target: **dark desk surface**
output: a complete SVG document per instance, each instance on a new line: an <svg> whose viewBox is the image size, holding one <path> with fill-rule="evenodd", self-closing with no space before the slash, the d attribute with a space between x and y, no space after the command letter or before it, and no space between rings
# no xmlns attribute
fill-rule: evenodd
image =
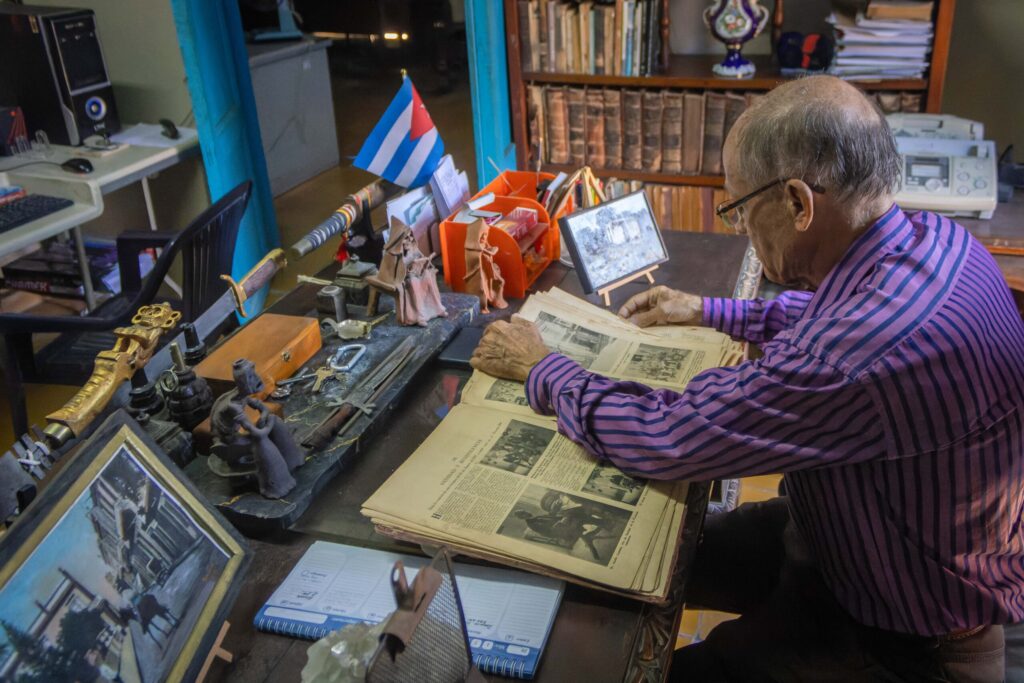
<svg viewBox="0 0 1024 683"><path fill-rule="evenodd" d="M314 540L319 539L414 553L417 549L376 534L369 520L358 513L362 502L402 464L455 403L469 372L434 367L404 400L395 414L395 426L372 442L357 462L330 483L292 530L272 538L249 541L254 553L253 564L229 618L231 625L224 647L235 655L235 664L212 673L211 680L247 681L297 681L311 642L257 632L252 625L254 615ZM536 679L540 681L590 681L657 680L664 675L664 657L670 655L677 630L682 586L706 508L707 486L692 486L673 597L667 607L655 608L627 599L569 584ZM655 273L656 282L707 295L732 296L747 245L747 239L733 236L669 232L664 236L672 259ZM311 314L316 286L302 284L270 308L272 312L303 315ZM541 291L557 286L577 295L582 293L575 273L556 262L540 278L533 289ZM613 307L648 286L637 282L614 292ZM512 313L508 310L479 318L474 324L481 325ZM325 277L333 276L334 266L324 270Z"/></svg>

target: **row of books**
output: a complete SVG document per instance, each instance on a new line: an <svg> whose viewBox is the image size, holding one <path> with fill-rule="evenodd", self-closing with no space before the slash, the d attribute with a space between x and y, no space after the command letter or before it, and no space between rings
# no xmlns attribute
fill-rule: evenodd
<svg viewBox="0 0 1024 683"><path fill-rule="evenodd" d="M712 233L733 234L733 230L725 225L715 214L714 209L729 198L724 189L710 187L648 183L640 181L609 178L604 182L604 191L609 200L643 189L647 196L658 226L665 230Z"/></svg>
<svg viewBox="0 0 1024 683"><path fill-rule="evenodd" d="M723 174L721 149L726 136L737 119L763 93L705 92L649 89L589 88L549 85L529 85L527 91L531 161L560 165L589 166L595 169L621 169L654 173L694 175L719 175ZM878 93L879 104L886 113L921 110L920 93Z"/></svg>
<svg viewBox="0 0 1024 683"><path fill-rule="evenodd" d="M76 298L84 298L84 288L76 254L71 244L52 241L41 248L4 265L0 270L0 287L44 294ZM95 291L116 293L119 289L116 248L113 243L88 242L85 248L93 281ZM140 255L140 265L145 263ZM148 272L148 268L144 268L143 272Z"/></svg>
<svg viewBox="0 0 1024 683"><path fill-rule="evenodd" d="M522 70L528 72L576 73L602 75L643 76L656 72L660 50L660 0L620 0L607 4L589 1L569 2L558 0L518 0Z"/></svg>
<svg viewBox="0 0 1024 683"><path fill-rule="evenodd" d="M871 1L863 12L852 12L841 3L828 19L834 29L836 45L836 56L830 69L831 73L849 80L872 80L882 78L923 78L929 66L934 33L931 2L913 2L887 3Z"/></svg>

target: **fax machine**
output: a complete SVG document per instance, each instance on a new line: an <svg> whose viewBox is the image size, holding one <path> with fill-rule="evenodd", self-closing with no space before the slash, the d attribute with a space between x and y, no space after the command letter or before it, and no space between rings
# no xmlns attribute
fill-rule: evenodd
<svg viewBox="0 0 1024 683"><path fill-rule="evenodd" d="M913 114L892 114L887 117L903 161L902 185L894 200L904 209L929 210L955 216L990 219L997 204L997 158L994 141L983 140L984 129L981 123L949 115Z"/></svg>

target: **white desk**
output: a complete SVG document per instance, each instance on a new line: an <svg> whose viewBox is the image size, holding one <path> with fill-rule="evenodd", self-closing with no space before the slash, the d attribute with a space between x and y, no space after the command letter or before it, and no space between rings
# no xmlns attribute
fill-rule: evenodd
<svg viewBox="0 0 1024 683"><path fill-rule="evenodd" d="M182 130L182 138L170 147L162 148L127 145L104 156L92 156L80 148L53 145L51 154L46 158L0 157L0 185L20 185L29 192L72 199L74 205L4 233L0 234L0 256L64 232L70 231L74 240L82 274L87 308L93 309L95 301L80 225L102 214L104 209L103 195L141 180L151 229L157 229L148 178L198 152L198 137L191 131ZM63 170L58 165L73 157L86 157L95 168L90 174L78 174ZM29 165L32 161L45 161L57 164L41 163Z"/></svg>

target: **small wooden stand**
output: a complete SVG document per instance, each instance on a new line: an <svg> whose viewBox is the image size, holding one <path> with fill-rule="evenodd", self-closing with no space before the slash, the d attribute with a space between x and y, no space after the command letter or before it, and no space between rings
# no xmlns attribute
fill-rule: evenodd
<svg viewBox="0 0 1024 683"><path fill-rule="evenodd" d="M603 298L604 304L607 308L611 306L610 293L617 288L645 276L651 285L656 283L651 273L659 267L656 265L638 272L632 275L612 283L603 288L596 290L596 293Z"/></svg>
<svg viewBox="0 0 1024 683"><path fill-rule="evenodd" d="M204 682L215 659L222 659L229 664L233 661L233 655L228 651L222 648L222 644L230 627L230 622L225 621L222 625L217 637L207 656L207 657L196 679L197 683L202 683Z"/></svg>

